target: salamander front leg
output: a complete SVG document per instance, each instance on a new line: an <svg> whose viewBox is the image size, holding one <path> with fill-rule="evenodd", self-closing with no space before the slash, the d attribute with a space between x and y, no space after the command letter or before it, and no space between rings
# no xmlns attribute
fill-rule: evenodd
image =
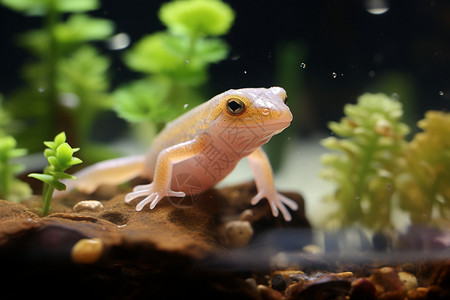
<svg viewBox="0 0 450 300"><path fill-rule="evenodd" d="M165 149L158 156L152 183L145 185L136 186L133 191L125 196L125 202L129 203L137 198L145 196L145 198L137 204L136 209L137 211L141 211L146 204L150 203L150 209L152 209L165 197L184 197L186 193L178 191L173 191L170 189L171 185L173 165L196 155L205 149L207 138L205 135L200 135L194 139Z"/></svg>
<svg viewBox="0 0 450 300"><path fill-rule="evenodd" d="M273 216L277 217L280 211L286 221L291 221L292 217L287 208L288 207L293 210L297 210L298 206L296 202L282 195L276 191L274 184L272 168L266 154L260 146L252 153L248 157L248 159L252 172L254 176L258 192L257 195L252 198L251 204L256 205L261 199L266 198L270 205Z"/></svg>

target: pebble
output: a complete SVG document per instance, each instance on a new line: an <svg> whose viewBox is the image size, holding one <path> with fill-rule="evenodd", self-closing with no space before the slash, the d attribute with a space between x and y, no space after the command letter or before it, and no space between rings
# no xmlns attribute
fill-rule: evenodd
<svg viewBox="0 0 450 300"><path fill-rule="evenodd" d="M323 249L320 246L312 244L310 244L303 247L302 250L304 253L313 254L321 254L323 253Z"/></svg>
<svg viewBox="0 0 450 300"><path fill-rule="evenodd" d="M427 295L429 291L429 288L427 287L417 287L417 288L410 290L407 291L407 295L408 299L427 299Z"/></svg>
<svg viewBox="0 0 450 300"><path fill-rule="evenodd" d="M100 201L94 200L85 200L78 202L73 208L73 210L76 212L83 210L98 211L100 211L105 208L104 207L102 203Z"/></svg>
<svg viewBox="0 0 450 300"><path fill-rule="evenodd" d="M233 248L242 248L248 245L250 241L253 236L253 229L249 221L232 220L226 223L222 226L221 231L222 242L228 247Z"/></svg>
<svg viewBox="0 0 450 300"><path fill-rule="evenodd" d="M372 282L364 278L362 278L355 280L351 285L350 296L350 300L357 300L362 299L371 300L375 300L377 292L375 287Z"/></svg>
<svg viewBox="0 0 450 300"><path fill-rule="evenodd" d="M415 289L418 287L418 283L417 279L413 274L406 272L399 272L398 275L399 278L406 290L410 290Z"/></svg>
<svg viewBox="0 0 450 300"><path fill-rule="evenodd" d="M248 278L245 280L256 292L257 290L257 284L255 279L253 278Z"/></svg>
<svg viewBox="0 0 450 300"><path fill-rule="evenodd" d="M283 294L282 294L278 291L264 285L259 285L258 284L257 289L261 297L261 299L273 300L277 299L281 299L283 298Z"/></svg>
<svg viewBox="0 0 450 300"><path fill-rule="evenodd" d="M94 263L99 260L103 253L104 246L102 240L97 238L91 239L80 239L73 247L71 253L71 257L73 262L81 264L90 264Z"/></svg>

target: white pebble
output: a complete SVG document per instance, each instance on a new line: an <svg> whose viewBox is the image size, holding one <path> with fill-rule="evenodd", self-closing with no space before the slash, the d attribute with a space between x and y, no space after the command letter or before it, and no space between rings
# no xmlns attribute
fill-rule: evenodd
<svg viewBox="0 0 450 300"><path fill-rule="evenodd" d="M104 208L103 204L99 201L95 200L85 200L77 203L73 208L74 211L77 212L82 210L99 211L103 209L105 209Z"/></svg>

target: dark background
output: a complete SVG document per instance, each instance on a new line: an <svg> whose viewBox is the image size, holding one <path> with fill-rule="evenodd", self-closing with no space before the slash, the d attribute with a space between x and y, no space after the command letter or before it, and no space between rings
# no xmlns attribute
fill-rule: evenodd
<svg viewBox="0 0 450 300"><path fill-rule="evenodd" d="M342 114L342 107L345 103L354 102L359 95L367 91L393 93L404 103L411 120L418 120L427 109L448 109L450 105L450 1L429 0L395 1L385 1L389 8L385 14L375 15L368 12L368 1L349 1L259 0L233 0L227 1L236 13L236 19L230 33L223 37L230 45L231 52L229 59L211 67L211 77L208 90L210 96L231 88L282 85L296 96L289 100L301 103L302 111L297 114L308 120L300 125L300 132L308 134L327 127L325 122L338 119ZM14 35L40 25L39 18L28 18L0 6L0 26L2 30L2 41L0 49L0 93L6 94L21 84L19 72L22 64L30 55L14 45ZM91 14L115 21L117 32L127 32L134 42L146 34L165 29L156 17L157 10L163 1L129 0L125 1L103 0L101 9ZM114 61L112 73L114 85L124 83L134 76L121 63L121 51L111 51L100 45ZM279 62L283 55L282 49L285 44L297 45L301 50L289 68ZM337 74L336 79L332 75L333 71ZM301 68L303 62L307 67Z"/></svg>

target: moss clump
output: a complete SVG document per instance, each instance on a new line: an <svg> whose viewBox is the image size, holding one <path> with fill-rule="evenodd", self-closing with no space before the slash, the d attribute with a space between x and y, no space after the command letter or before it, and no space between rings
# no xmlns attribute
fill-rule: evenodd
<svg viewBox="0 0 450 300"><path fill-rule="evenodd" d="M408 126L401 122L402 113L402 104L383 94L365 94L359 97L356 105L348 104L344 108L345 115L340 122L330 122L329 127L333 133L342 138L330 137L323 140L322 145L336 153L325 154L321 157L322 162L327 168L321 172L323 178L333 181L337 186L336 191L327 197L329 201L337 203L339 207L330 221L339 222L342 227L355 223L359 223L379 231L390 226L391 200L395 190L395 179L400 171L398 162L406 146L405 136L409 131Z"/></svg>

